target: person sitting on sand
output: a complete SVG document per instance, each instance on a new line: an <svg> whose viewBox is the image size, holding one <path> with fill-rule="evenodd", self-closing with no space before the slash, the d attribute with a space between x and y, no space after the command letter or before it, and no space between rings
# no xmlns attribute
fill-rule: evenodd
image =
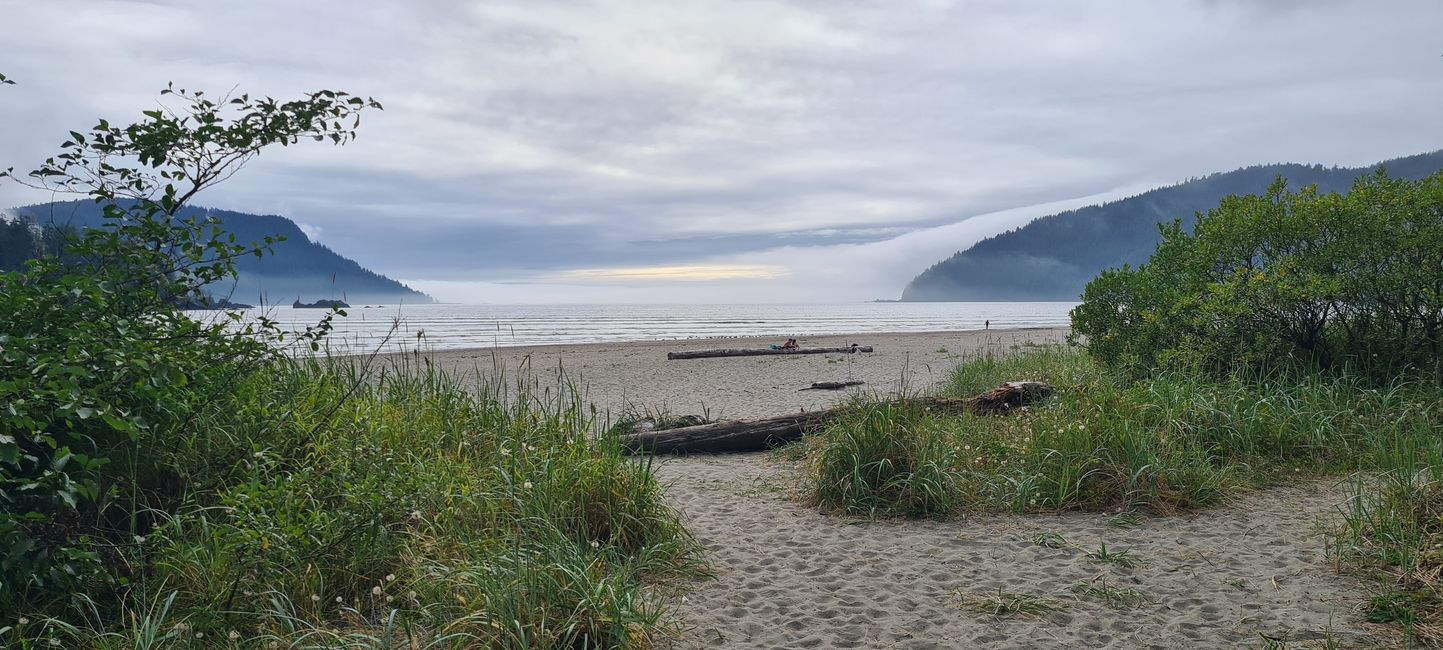
<svg viewBox="0 0 1443 650"><path fill-rule="evenodd" d="M791 350L798 349L799 346L795 338L790 338L779 348L785 350Z"/></svg>

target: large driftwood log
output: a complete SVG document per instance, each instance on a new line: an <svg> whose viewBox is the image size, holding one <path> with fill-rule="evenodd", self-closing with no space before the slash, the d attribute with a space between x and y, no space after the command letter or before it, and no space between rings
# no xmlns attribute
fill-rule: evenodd
<svg viewBox="0 0 1443 650"><path fill-rule="evenodd" d="M775 447L821 429L826 423L845 413L849 407L838 408L766 418L728 421L670 429L641 431L621 436L622 445L631 453L649 452L655 454L678 453L708 453L754 451ZM1051 387L1040 382L1022 381L1008 383L972 398L919 398L908 401L925 408L968 410L977 415L1004 414L1018 407L1038 402L1052 393Z"/></svg>
<svg viewBox="0 0 1443 650"><path fill-rule="evenodd" d="M818 429L829 420L839 415L839 408L768 418L726 421L696 426L641 432L623 435L621 439L626 451L633 453L646 452L658 454L704 452L710 453L752 451L774 447L799 438L805 434Z"/></svg>
<svg viewBox="0 0 1443 650"><path fill-rule="evenodd" d="M749 348L745 349L719 349L669 352L667 356L669 360L726 357L786 355L835 353L873 352L873 347L852 345L847 347L815 348L774 349Z"/></svg>

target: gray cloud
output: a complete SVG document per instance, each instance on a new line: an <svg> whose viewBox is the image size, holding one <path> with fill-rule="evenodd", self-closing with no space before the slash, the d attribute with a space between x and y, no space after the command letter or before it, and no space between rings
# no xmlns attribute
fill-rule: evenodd
<svg viewBox="0 0 1443 650"><path fill-rule="evenodd" d="M957 238L935 243L939 256L967 245L985 228L938 228L979 214L1273 161L1360 164L1443 146L1443 61L1435 36L1443 6L1430 0L1396 2L1111 1L1094 3L786 0L426 2L47 2L0 0L5 55L0 69L22 85L0 89L0 162L24 167L48 156L65 132L104 116L114 122L150 107L164 83L284 96L326 86L374 95L388 107L363 123L360 142L343 150L314 147L268 153L202 202L232 209L285 214L319 229L324 242L380 271L422 283L433 281L456 299L485 298L492 282L534 282L539 296L560 270L737 262L850 266L859 246L921 254L891 240L908 231ZM812 276L800 271L754 286L739 282L677 292L669 280L636 281L619 294L719 299L734 292L785 299ZM920 258L882 264L825 295L839 300L894 294L910 274L937 260ZM47 199L0 184L0 206Z"/></svg>

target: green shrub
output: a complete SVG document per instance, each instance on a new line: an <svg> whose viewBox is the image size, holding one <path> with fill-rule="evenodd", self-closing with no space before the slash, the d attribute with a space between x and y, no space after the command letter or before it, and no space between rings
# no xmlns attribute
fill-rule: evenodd
<svg viewBox="0 0 1443 650"><path fill-rule="evenodd" d="M524 385L488 384L472 390L428 366L389 365L379 376L362 374L352 359L273 362L235 384L233 393L202 412L185 436L142 449L188 476L177 504L138 544L146 568L96 617L55 612L44 634L101 647L97 637L127 644L144 631L147 612L158 630L205 638L313 644L328 647L374 647L386 639L401 646L529 648L533 647L644 647L663 625L662 611L642 586L655 577L701 572L698 548L666 504L648 463L625 456L614 437L594 437L603 428L578 401L541 401Z"/></svg>
<svg viewBox="0 0 1443 650"><path fill-rule="evenodd" d="M108 225L75 234L66 245L64 258L46 257L31 261L25 271L0 273L0 544L0 608L44 598L64 602L71 594L121 590L134 577L133 537L146 534L154 524L153 511L166 511L182 479L174 469L136 451L150 440L164 440L190 425L198 410L224 394L232 381L272 354L264 339L282 334L271 322L232 327L228 322L203 323L186 316L177 305L205 299L205 286L234 276L236 257L265 254L273 240L243 245L224 235L213 220L177 219L178 210L198 192L226 178L265 147L310 138L348 142L354 133L341 125L375 102L325 90L290 103L242 96L214 102L200 92L166 91L178 100L169 110L146 111L144 121L121 128L101 120L89 133L72 132L60 153L24 178L0 171L0 177L52 192L83 194L101 204ZM311 339L326 332L328 321L300 336Z"/></svg>
<svg viewBox="0 0 1443 650"><path fill-rule="evenodd" d="M1415 181L1389 179L1382 171L1359 179L1347 195L1322 195L1312 187L1290 193L1280 178L1263 196L1231 196L1206 215L1199 215L1189 232L1177 221L1162 228L1163 240L1146 264L1103 272L1089 284L1072 316L1074 333L1097 359L1136 378L1160 371L1192 368L1223 374L1238 368L1268 371L1289 368L1339 370L1386 379L1405 369L1439 372L1443 349L1443 174Z"/></svg>

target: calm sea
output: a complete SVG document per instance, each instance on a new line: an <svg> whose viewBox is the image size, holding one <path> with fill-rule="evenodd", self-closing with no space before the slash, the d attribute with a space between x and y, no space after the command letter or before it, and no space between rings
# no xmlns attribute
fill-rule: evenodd
<svg viewBox="0 0 1443 650"><path fill-rule="evenodd" d="M714 305L478 305L352 306L346 318L336 318L332 346L351 350L372 348L396 327L391 342L434 349L764 336L782 337L827 334L968 330L981 329L987 320L994 329L1067 325L1072 302L955 302L949 303L762 304ZM263 313L285 325L298 328L315 322L325 311L276 307L248 311L252 316Z"/></svg>

